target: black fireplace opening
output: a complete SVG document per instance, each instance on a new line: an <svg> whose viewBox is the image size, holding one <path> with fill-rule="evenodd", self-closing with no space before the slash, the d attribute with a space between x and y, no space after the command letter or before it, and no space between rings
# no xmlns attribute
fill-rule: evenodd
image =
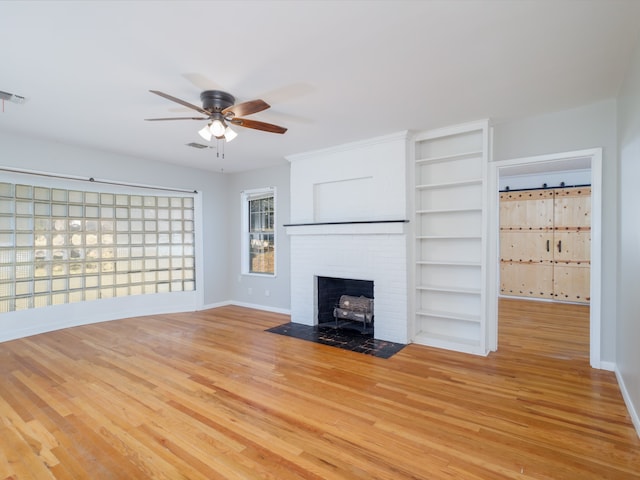
<svg viewBox="0 0 640 480"><path fill-rule="evenodd" d="M325 324L328 326L335 325L335 319L333 315L334 308L337 306L342 295L348 295L357 297L362 296L372 299L374 298L374 282L367 280L350 279L330 277L319 277L317 279L317 290L318 326Z"/></svg>

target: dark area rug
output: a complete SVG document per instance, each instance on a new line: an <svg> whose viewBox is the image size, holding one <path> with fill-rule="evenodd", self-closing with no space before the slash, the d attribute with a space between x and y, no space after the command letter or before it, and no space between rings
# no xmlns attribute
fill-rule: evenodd
<svg viewBox="0 0 640 480"><path fill-rule="evenodd" d="M288 323L265 330L269 332L331 346L355 352L367 354L382 358L389 358L402 349L406 345L397 343L375 339L371 334L363 334L356 330L345 328L341 328L310 326L294 323Z"/></svg>

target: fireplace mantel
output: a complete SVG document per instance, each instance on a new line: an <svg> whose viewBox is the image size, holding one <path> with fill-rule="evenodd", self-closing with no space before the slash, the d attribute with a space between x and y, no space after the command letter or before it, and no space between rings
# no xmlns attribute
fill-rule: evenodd
<svg viewBox="0 0 640 480"><path fill-rule="evenodd" d="M334 225L357 224L366 224L389 223L408 223L409 220L400 219L402 220L374 220L352 221L344 221L322 222L301 223L285 224L282 226L286 227L308 226L317 225Z"/></svg>
<svg viewBox="0 0 640 480"><path fill-rule="evenodd" d="M389 234L405 234L405 224L409 223L409 220L401 219L396 220L373 220L351 221L318 222L308 223L292 223L283 225L287 230L287 234L292 235L343 235L347 234L356 235Z"/></svg>

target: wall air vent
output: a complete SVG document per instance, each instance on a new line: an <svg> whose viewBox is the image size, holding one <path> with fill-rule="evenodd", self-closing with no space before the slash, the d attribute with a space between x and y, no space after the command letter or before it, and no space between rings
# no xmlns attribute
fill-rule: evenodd
<svg viewBox="0 0 640 480"><path fill-rule="evenodd" d="M185 145L187 146L198 149L202 149L211 148L209 146L193 142L189 143Z"/></svg>
<svg viewBox="0 0 640 480"><path fill-rule="evenodd" d="M4 100L19 104L22 104L26 102L26 98L22 96L6 92L0 90L0 100Z"/></svg>

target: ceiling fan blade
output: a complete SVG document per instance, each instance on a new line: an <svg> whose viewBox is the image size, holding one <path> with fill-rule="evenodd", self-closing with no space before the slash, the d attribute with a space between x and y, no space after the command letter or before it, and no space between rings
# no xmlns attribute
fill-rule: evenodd
<svg viewBox="0 0 640 480"><path fill-rule="evenodd" d="M153 118L143 119L146 121L157 121L178 120L208 120L208 117L170 117L166 118Z"/></svg>
<svg viewBox="0 0 640 480"><path fill-rule="evenodd" d="M241 118L235 118L230 120L232 124L248 128L260 130L268 132L275 133L284 134L287 130L287 128L263 122Z"/></svg>
<svg viewBox="0 0 640 480"><path fill-rule="evenodd" d="M260 99L248 101L225 108L221 113L224 115L231 113L236 117L241 117L259 112L270 108L270 105Z"/></svg>
<svg viewBox="0 0 640 480"><path fill-rule="evenodd" d="M198 106L194 105L190 103L162 92L154 90L149 90L150 92L172 101L192 109L197 111L204 115L210 116L210 112L209 112Z"/></svg>

